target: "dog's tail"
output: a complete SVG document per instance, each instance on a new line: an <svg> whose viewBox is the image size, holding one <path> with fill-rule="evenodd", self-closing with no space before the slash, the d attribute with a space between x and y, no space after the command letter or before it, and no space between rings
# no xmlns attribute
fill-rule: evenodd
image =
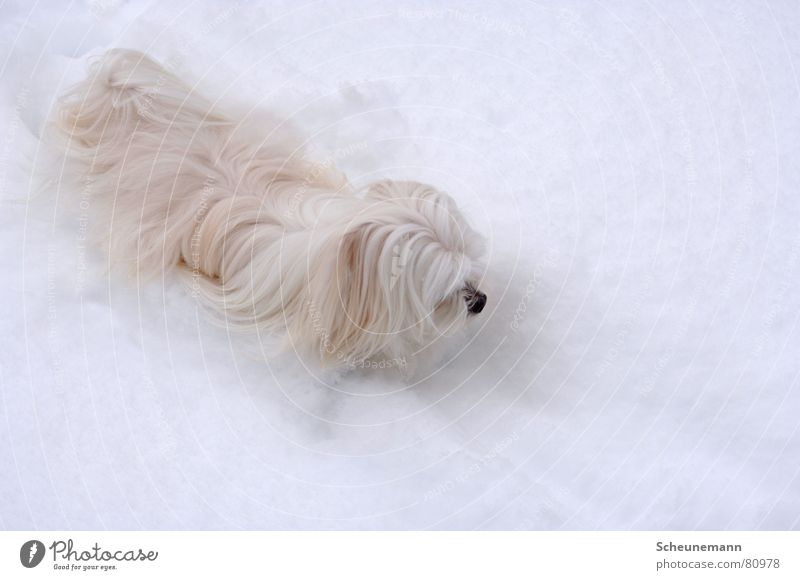
<svg viewBox="0 0 800 580"><path fill-rule="evenodd" d="M135 131L152 131L161 132L190 127L194 129L201 123L225 124L228 120L213 112L210 104L164 67L144 54L137 51L125 49L112 49L93 62L88 77L74 87L59 100L51 120L55 136L66 141L64 149L72 157L90 158L95 171L102 171L104 151L113 151L115 145L124 145Z"/></svg>

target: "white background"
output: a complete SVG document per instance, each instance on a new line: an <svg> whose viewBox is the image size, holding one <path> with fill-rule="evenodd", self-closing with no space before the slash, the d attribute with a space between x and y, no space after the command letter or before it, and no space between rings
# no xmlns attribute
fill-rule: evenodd
<svg viewBox="0 0 800 580"><path fill-rule="evenodd" d="M0 528L13 529L793 529L800 527L798 331L800 256L800 87L796 74L800 52L800 6L794 1L487 3L310 2L217 3L203 2L6 2L0 16L0 270L3 282L0 303ZM468 335L451 343L438 372L411 383L389 369L353 373L332 386L289 356L266 361L223 330L208 325L187 291L168 279L139 288L123 276L106 276L107 255L84 241L80 193L52 184L35 196L31 168L43 160L37 137L52 97L84 73L87 56L115 46L138 48L166 61L208 93L268 108L302 127L322 159L333 158L357 185L383 176L422 179L447 190L490 240L487 308Z"/></svg>

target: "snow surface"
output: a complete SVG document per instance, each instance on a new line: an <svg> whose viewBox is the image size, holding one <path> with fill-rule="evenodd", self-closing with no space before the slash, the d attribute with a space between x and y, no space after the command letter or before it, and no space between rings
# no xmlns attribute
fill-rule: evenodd
<svg viewBox="0 0 800 580"><path fill-rule="evenodd" d="M795 0L672 2L403 2L383 1L230 3L96 0L87 4L11 2L1 14L0 231L3 280L0 364L0 526L7 529L800 529L799 361L800 171L800 6ZM37 137L52 96L82 75L87 56L115 46L145 49L208 89L206 93L267 108L301 126L323 158L335 159L356 184L387 176L426 180L450 191L490 242L489 304L470 335L454 341L440 370L412 384L390 369L356 372L332 386L292 359L265 361L251 356L223 330L209 325L186 290L169 280L138 289L124 277L106 275L107 255L85 242L81 195L56 184L35 196L31 168L43 160Z"/></svg>

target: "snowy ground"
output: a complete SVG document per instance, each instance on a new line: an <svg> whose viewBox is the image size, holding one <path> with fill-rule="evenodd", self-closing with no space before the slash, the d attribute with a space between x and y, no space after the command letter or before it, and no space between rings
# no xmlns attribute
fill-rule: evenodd
<svg viewBox="0 0 800 580"><path fill-rule="evenodd" d="M506 2L398 3L390 1L225 3L98 0L87 4L11 2L0 13L0 176L3 291L0 324L0 527L11 529L423 528L444 529L800 529L800 387L798 383L800 240L800 6L794 0L674 2ZM208 94L259 104L301 125L323 157L335 158L355 183L386 176L425 179L451 192L490 240L490 304L471 335L453 344L451 361L422 382L408 384L391 370L355 373L331 388L292 360L257 361L223 331L206 324L185 290L169 281L137 289L126 279L105 276L106 256L84 241L80 194L55 186L29 204L41 120L53 95L82 74L86 56L116 45L146 50L208 88Z"/></svg>

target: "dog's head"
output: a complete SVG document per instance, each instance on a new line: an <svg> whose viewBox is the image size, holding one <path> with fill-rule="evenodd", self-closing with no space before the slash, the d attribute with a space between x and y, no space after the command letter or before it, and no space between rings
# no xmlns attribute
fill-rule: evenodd
<svg viewBox="0 0 800 580"><path fill-rule="evenodd" d="M343 223L336 237L336 265L328 270L324 288L317 286L317 291L324 294L318 314L325 327L323 354L328 361L356 363L377 356L397 358L413 356L443 336L452 335L462 328L469 318L480 313L488 300L481 288L484 240L466 221L450 196L429 186L413 182L384 181L369 187L358 212Z"/></svg>

